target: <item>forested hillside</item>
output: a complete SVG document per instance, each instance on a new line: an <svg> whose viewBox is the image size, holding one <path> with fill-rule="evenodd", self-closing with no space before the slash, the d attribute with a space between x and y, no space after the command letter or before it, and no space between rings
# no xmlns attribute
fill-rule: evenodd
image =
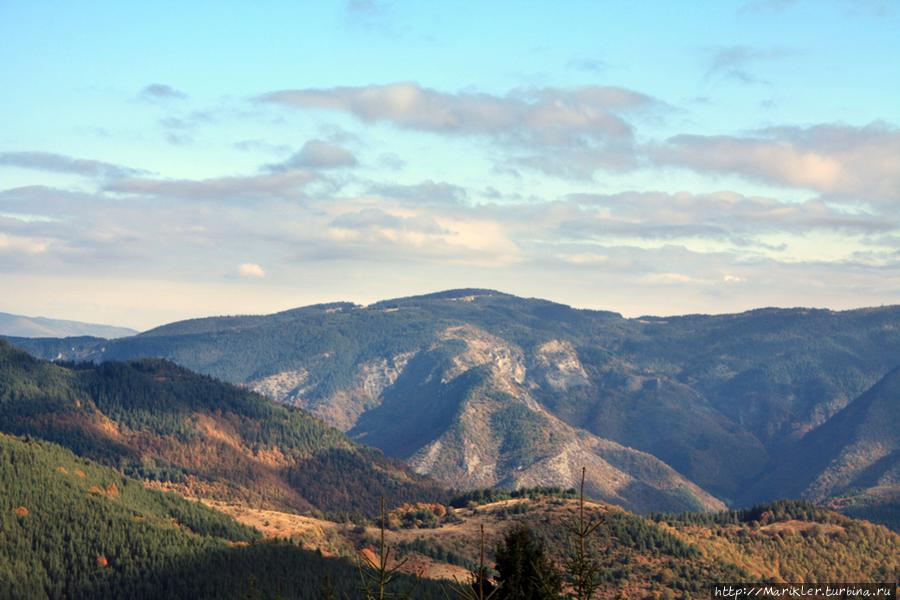
<svg viewBox="0 0 900 600"><path fill-rule="evenodd" d="M642 517L602 503L585 502L585 522L601 524L584 540L587 556L594 566L594 580L598 585L597 598L707 598L711 582L786 582L865 581L890 582L900 563L900 536L883 527L845 517L803 501L778 502L741 510ZM423 504L398 507L387 515L386 543L405 564L404 569L435 579L465 578L479 562L481 531L485 537L485 559L489 568L494 566L498 547L509 533L524 525L537 535L553 570L570 577L572 552L580 545L573 539L572 526L579 519L579 503L571 491L532 488L511 492L488 490L468 493L454 500L454 508ZM360 527L238 507L219 506L237 518L260 527L269 535L287 536L309 547L322 547L351 557L359 549L376 545L381 533L376 524Z"/></svg>
<svg viewBox="0 0 900 600"><path fill-rule="evenodd" d="M300 409L279 405L256 394L190 372L164 360L151 359L126 363L59 365L38 360L0 341L0 428L8 433L36 435L67 447L79 454L121 469L127 474L149 480L190 495L246 500L265 505L308 511L315 510L337 514L373 514L380 494L399 502L419 500L441 501L447 493L428 478L411 473L402 463L384 457L380 452L351 443L343 434Z"/></svg>
<svg viewBox="0 0 900 600"><path fill-rule="evenodd" d="M325 558L288 542L262 541L259 532L242 525L223 514L172 494L149 490L139 482L47 442L0 434L0 598L134 598L138 599L275 597L320 600L327 584L339 594L356 595L359 586L356 568L351 562ZM437 586L422 581L416 588L423 598L439 598Z"/></svg>
<svg viewBox="0 0 900 600"><path fill-rule="evenodd" d="M326 584L349 598L359 597L359 575L352 562L361 550L378 546L378 520L362 521L363 515L373 516L382 494L388 501L387 540L398 559L408 558L407 575L459 578L478 561L478 527L486 527L488 560L493 562L497 544L515 524L527 524L546 545L554 567L562 571L572 540L568 529L576 506L572 492L545 488L514 492L491 488L451 495L371 450L366 450L306 413L156 359L76 365L51 364L0 343L0 422L9 431L48 438L77 452L81 457L50 442L0 435L0 591L9 596L179 598L246 597L319 598ZM603 520L591 548L602 598L624 591L631 596L704 594L710 581L887 581L896 568L900 537L889 531L800 501L725 512L655 515L648 520L607 504L589 502L588 517ZM847 449L871 439L857 433L890 434L893 377L888 378L848 410L839 422L867 428L848 429ZM448 584L418 582L415 598L443 597ZM522 430L520 444L534 446L542 429L527 429L522 421L506 430ZM146 485L174 490L202 502L150 489ZM482 369L483 376L503 385L497 374ZM344 559L323 559L316 549ZM356 514L356 523L341 521L347 514ZM588 482L597 466L588 464Z"/></svg>
<svg viewBox="0 0 900 600"><path fill-rule="evenodd" d="M615 313L581 310L543 300L520 298L488 290L458 290L361 306L345 303L318 305L266 316L216 317L175 323L121 340L12 340L30 352L49 359L76 357L99 361L156 356L255 390L281 402L304 407L341 430L455 486L573 484L581 464L594 464L591 493L639 510L693 508L740 505L783 497L786 491L775 481L790 468L783 459L819 445L803 440L848 407L900 363L900 307L888 307L838 312L812 309L760 309L734 315L626 318ZM896 479L861 477L858 486L881 480L880 498L889 497ZM797 488L796 494L825 501L814 489ZM895 440L879 450L887 457L897 450ZM818 465L827 462L824 454L810 458Z"/></svg>
<svg viewBox="0 0 900 600"><path fill-rule="evenodd" d="M778 487L785 497L805 497L818 501L866 489L883 490L900 486L900 368L891 372L865 393L835 415L827 422L804 437L771 473L749 492L762 495L767 488Z"/></svg>

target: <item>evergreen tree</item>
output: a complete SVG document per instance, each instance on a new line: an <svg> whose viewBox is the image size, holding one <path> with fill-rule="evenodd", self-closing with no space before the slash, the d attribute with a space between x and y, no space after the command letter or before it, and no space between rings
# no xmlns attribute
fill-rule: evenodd
<svg viewBox="0 0 900 600"><path fill-rule="evenodd" d="M498 572L499 589L497 596L498 600L555 600L561 597L562 582L560 576L546 555L543 541L526 525L518 524L508 532L496 550L496 568Z"/></svg>
<svg viewBox="0 0 900 600"><path fill-rule="evenodd" d="M316 554L319 560L321 571L324 573L323 580L320 592L322 600L337 600L333 584L331 580L330 573L327 572L324 557L320 549L317 549Z"/></svg>

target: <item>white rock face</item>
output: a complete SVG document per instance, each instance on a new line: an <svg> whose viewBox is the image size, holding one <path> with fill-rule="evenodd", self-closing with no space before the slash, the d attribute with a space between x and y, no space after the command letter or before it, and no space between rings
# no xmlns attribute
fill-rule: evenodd
<svg viewBox="0 0 900 600"><path fill-rule="evenodd" d="M442 332L441 339L446 340L459 339L466 343L467 349L453 358L454 368L444 374L442 382L446 383L474 367L488 366L497 382L508 388L524 382L526 375L524 355L521 349L510 344L501 338L492 335L485 331L470 325L451 327Z"/></svg>
<svg viewBox="0 0 900 600"><path fill-rule="evenodd" d="M286 403L299 387L300 389L308 379L309 375L308 371L304 369L299 369L280 372L249 383L249 387L254 391L277 401Z"/></svg>
<svg viewBox="0 0 900 600"><path fill-rule="evenodd" d="M537 348L533 359L538 371L548 385L559 391L566 391L573 387L587 385L589 381L587 374L577 355L576 350L569 341L552 340L543 344Z"/></svg>
<svg viewBox="0 0 900 600"><path fill-rule="evenodd" d="M383 391L395 383L409 361L415 353L409 352L396 355L389 360L383 358L363 363L360 367L354 380L354 389L359 396L367 399L376 406Z"/></svg>
<svg viewBox="0 0 900 600"><path fill-rule="evenodd" d="M390 358L380 358L360 364L350 386L324 399L311 399L307 396L312 387L307 385L309 374L305 369L283 371L249 383L250 388L276 401L301 407L315 414L329 424L344 431L350 430L363 412L380 405L382 392L394 383L415 353L409 352L396 355ZM323 357L329 358L331 354L327 353Z"/></svg>
<svg viewBox="0 0 900 600"><path fill-rule="evenodd" d="M417 472L431 475L451 486L465 488L496 486L517 487L555 485L565 488L577 486L583 466L587 469L586 485L589 493L595 497L639 509L643 508L648 494L690 495L707 509L722 509L724 505L653 456L575 429L550 413L532 397L528 378L543 377L548 384L563 391L574 386L588 384L588 377L571 343L555 340L541 345L531 360L535 372L526 372L524 351L508 342L472 326L447 328L441 339L464 341L467 348L454 357L451 368L443 374L442 382L447 383L472 368L488 367L489 379L472 391L463 402L454 425L407 459ZM503 448L504 439L512 432L499 429L496 417L505 415L510 407L533 428L531 446L522 455L510 456Z"/></svg>

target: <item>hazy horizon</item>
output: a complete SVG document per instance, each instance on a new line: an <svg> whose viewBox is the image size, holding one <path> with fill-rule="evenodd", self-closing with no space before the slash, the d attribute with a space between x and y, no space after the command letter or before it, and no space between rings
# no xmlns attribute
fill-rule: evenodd
<svg viewBox="0 0 900 600"><path fill-rule="evenodd" d="M193 4L96 2L88 6L12 1L0 5L1 71L3 125L0 148L0 311L145 329L184 318L226 314L259 314L342 298L359 303L462 287L489 288L632 316L738 312L763 306L853 308L900 303L900 88L895 57L900 55L900 6L876 0L735 0L711 4L593 2L523 6L519 3L452 5L354 0L340 3Z"/></svg>
<svg viewBox="0 0 900 600"><path fill-rule="evenodd" d="M407 294L373 298L361 301L350 298L334 298L311 301L252 312L228 311L204 314L189 314L170 320L142 326L112 322L91 322L52 315L16 313L0 309L0 314L12 315L26 318L70 321L92 325L101 325L133 329L140 333L175 322L207 318L249 316L264 316L299 308L332 303L347 302L364 307L380 302L429 295L438 293L473 288L468 286L464 288L454 288L438 289ZM786 310L796 309L801 310L826 310L834 312L886 308L899 305L895 304L865 305L839 308L827 306L797 305L768 305L752 306L733 311L711 312L677 312L665 313L625 312L602 306L570 304L547 296L521 295L498 289L477 288L528 299L545 300L566 305L577 310L605 311L618 313L628 320L646 317L674 317L698 315L718 316L765 309Z"/></svg>

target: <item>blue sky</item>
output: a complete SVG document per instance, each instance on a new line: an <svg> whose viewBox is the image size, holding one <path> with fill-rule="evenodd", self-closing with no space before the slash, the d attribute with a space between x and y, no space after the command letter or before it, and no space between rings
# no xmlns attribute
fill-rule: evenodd
<svg viewBox="0 0 900 600"><path fill-rule="evenodd" d="M845 308L898 302L900 295L900 128L900 2L867 0L742 0L731 2L276 2L20 2L0 1L0 217L0 310L144 327L191 316L272 311L318 301L345 299L361 302L452 287L487 287L635 315L734 311L769 305Z"/></svg>

